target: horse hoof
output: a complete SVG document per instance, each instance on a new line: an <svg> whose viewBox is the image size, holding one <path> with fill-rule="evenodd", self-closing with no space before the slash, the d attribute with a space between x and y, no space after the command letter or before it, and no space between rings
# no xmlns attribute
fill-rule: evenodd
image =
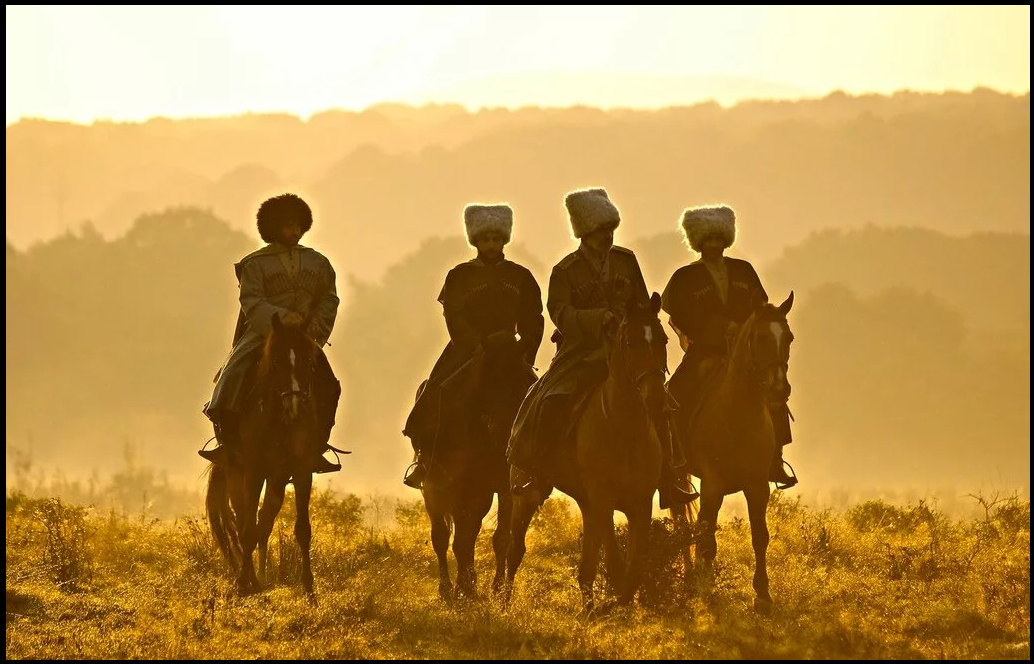
<svg viewBox="0 0 1034 664"><path fill-rule="evenodd" d="M756 597L754 601L754 609L757 614L764 616L769 616L772 614L774 605L773 601L769 598Z"/></svg>
<svg viewBox="0 0 1034 664"><path fill-rule="evenodd" d="M584 619L588 619L595 616L599 608L594 599L589 599L584 602L582 608L577 617Z"/></svg>
<svg viewBox="0 0 1034 664"><path fill-rule="evenodd" d="M476 588L469 586L464 586L462 587L457 587L456 596L459 599L478 600L479 596Z"/></svg>
<svg viewBox="0 0 1034 664"><path fill-rule="evenodd" d="M453 598L453 592L451 584L441 583L443 584L439 584L438 591L439 597L443 600L448 601Z"/></svg>

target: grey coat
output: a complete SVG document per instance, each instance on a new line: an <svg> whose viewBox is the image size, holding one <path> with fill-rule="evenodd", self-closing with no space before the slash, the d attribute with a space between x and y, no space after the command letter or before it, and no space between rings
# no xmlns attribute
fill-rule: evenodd
<svg viewBox="0 0 1034 664"><path fill-rule="evenodd" d="M211 402L206 407L206 413L217 416L221 411L238 411L247 373L257 360L256 355L272 328L272 318L275 313L282 317L292 311L304 314L312 313L310 332L313 338L321 347L325 345L333 329L340 300L336 291L336 274L328 259L313 249L299 245L292 248L273 243L246 256L234 265L240 289L240 309L231 352L215 378L215 387Z"/></svg>

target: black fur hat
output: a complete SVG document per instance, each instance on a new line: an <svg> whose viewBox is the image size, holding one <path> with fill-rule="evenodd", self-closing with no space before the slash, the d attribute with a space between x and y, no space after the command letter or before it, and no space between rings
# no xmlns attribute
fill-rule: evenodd
<svg viewBox="0 0 1034 664"><path fill-rule="evenodd" d="M286 193L268 199L261 204L257 213L257 226L261 239L268 243L276 242L280 226L287 220L297 220L300 224L303 235L310 230L312 223L312 213L308 204L301 198L294 194Z"/></svg>

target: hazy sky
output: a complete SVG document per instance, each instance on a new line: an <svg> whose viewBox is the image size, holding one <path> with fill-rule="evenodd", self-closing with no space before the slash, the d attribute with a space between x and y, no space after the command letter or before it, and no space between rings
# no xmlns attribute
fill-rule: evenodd
<svg viewBox="0 0 1034 664"><path fill-rule="evenodd" d="M639 107L688 101L684 97L701 95L699 82L669 80L665 77L733 76L747 78L740 86L713 92L723 102L758 89L772 96L820 95L839 89L852 93L989 87L1008 92L1028 92L1030 85L1030 6L1017 7L457 7L55 7L6 6L6 123L28 116L88 122L100 118L131 120L157 115L172 117L234 114L247 111L288 111L304 116L330 108L358 109L382 101L454 101L473 107L488 103L556 105L574 103ZM647 75L653 82L647 93L631 83L627 74ZM572 85L571 73L591 74L591 84Z"/></svg>

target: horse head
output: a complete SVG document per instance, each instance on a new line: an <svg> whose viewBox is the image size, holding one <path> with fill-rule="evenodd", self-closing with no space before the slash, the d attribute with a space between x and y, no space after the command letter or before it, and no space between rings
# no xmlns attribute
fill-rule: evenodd
<svg viewBox="0 0 1034 664"><path fill-rule="evenodd" d="M655 292L647 302L632 297L627 304L620 321L605 330L605 336L610 344L611 374L617 379L619 384L635 391L651 417L665 415L668 405L664 384L667 371L667 338L658 315L661 308L661 296Z"/></svg>
<svg viewBox="0 0 1034 664"><path fill-rule="evenodd" d="M791 388L787 377L790 349L794 337L787 322L787 316L793 305L794 295L792 290L786 300L778 306L767 303L759 303L742 331L737 344L748 355L747 370L771 403L785 403L789 399Z"/></svg>
<svg viewBox="0 0 1034 664"><path fill-rule="evenodd" d="M294 424L304 420L315 422L316 414L313 387L318 347L307 332L312 318L311 314L297 327L284 325L279 316L274 314L272 321L272 330L267 339L262 358L259 365L259 383L262 388L265 407L280 407L279 416L283 424Z"/></svg>

